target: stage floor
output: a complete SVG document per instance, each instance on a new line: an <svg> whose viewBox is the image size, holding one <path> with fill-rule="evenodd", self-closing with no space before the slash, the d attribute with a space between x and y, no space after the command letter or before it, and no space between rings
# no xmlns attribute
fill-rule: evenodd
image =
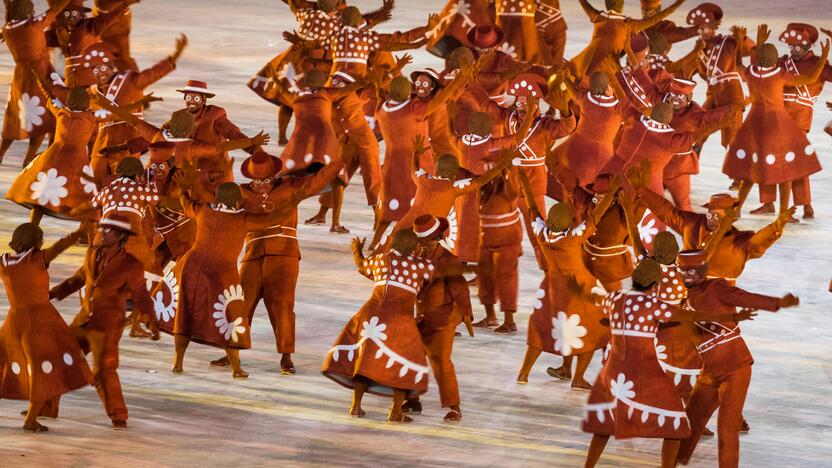
<svg viewBox="0 0 832 468"><path fill-rule="evenodd" d="M456 340L454 358L462 394L464 421L458 425L443 424L435 384L424 398L425 413L408 426L385 423L388 400L370 396L365 399L366 419L351 419L347 414L351 393L318 373L324 355L347 320L370 294L371 284L354 271L349 246L351 236L329 234L327 227L299 226L303 257L297 297L297 376L281 376L269 322L261 306L253 325L253 349L241 353L251 379L235 382L227 371L209 368L208 361L222 355L218 350L192 344L186 358L184 375L171 375L172 341L168 335L156 342L122 339L120 374L130 412L129 431L114 432L93 388L85 388L63 398L61 419L45 421L51 432L33 435L21 432L23 402L0 401L0 459L3 465L78 466L289 465L294 466L368 465L385 466L581 466L590 437L580 430L581 409L589 394L547 377L545 367L560 364L560 358L542 355L525 387L514 383L525 349L526 324L541 276L527 243L521 263L521 296L517 335L499 337L489 330ZM763 259L751 262L739 283L750 290L779 295L791 290L802 298L801 308L776 314L761 313L757 320L742 327L756 361L745 414L753 430L741 438L743 466L818 466L829 462L832 428L830 386L832 352L828 284L832 259L832 176L828 170L812 178L818 220L788 227L784 236ZM181 104L175 89L188 79L206 80L217 97L211 102L226 107L230 117L251 135L263 127L276 139L276 108L259 99L244 86L247 79L284 47L280 32L296 28L293 17L281 2L261 0L218 1L178 0L174 2L147 2L134 6L133 50L141 66L148 66L171 51L177 32L187 32L191 43L176 71L150 89L167 100L148 111L146 119L158 125ZM771 0L756 2L752 11L744 11L745 1L721 1L726 8L725 29L733 22L747 26L752 37L759 21L770 21L774 40L788 20L830 24L826 2L802 0L787 5ZM660 440L611 440L600 462L605 466L658 466ZM694 180L694 201L701 205L709 194L726 189L728 181L720 172L723 152L711 139L702 157L702 174ZM369 236L372 217L358 179L347 191L343 219L354 235ZM441 8L441 0L401 1L387 30L412 28ZM591 28L575 2L564 2L569 29L569 57L587 42ZM820 130L831 114L822 103L832 97L829 87L819 101L812 140L825 164L832 153L832 140ZM0 244L6 244L14 227L29 217L23 208L0 201ZM0 188L6 190L19 169L26 143L15 143L0 169ZM75 246L52 265L53 283L70 275L80 265L84 250ZM702 441L691 466L716 466L716 438ZM53 240L73 227L68 222L44 220L47 240ZM12 69L10 54L0 54L0 91L8 88ZM744 215L740 227L759 229L773 218ZM56 305L68 321L78 309L73 298ZM441 67L439 61L420 51L413 66ZM309 217L318 208L314 199L302 204L300 220ZM588 374L591 381L597 373L600 358L596 357ZM359 1L361 9L375 8L379 1ZM4 317L8 299L0 295L0 317ZM676 53L687 53L689 45L676 46ZM477 304L475 314L480 318L484 311ZM756 206L756 194L746 206Z"/></svg>

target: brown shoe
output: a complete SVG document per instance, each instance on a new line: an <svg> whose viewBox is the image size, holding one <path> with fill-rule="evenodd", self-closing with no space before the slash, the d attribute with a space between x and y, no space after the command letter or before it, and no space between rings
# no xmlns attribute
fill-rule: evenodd
<svg viewBox="0 0 832 468"><path fill-rule="evenodd" d="M221 358L217 359L210 362L210 366L213 367L225 367L230 366L230 361L228 357L229 356L224 356Z"/></svg>
<svg viewBox="0 0 832 468"><path fill-rule="evenodd" d="M512 334L517 332L517 327L515 323L508 325L504 324L494 329L494 333L501 334Z"/></svg>
<svg viewBox="0 0 832 468"><path fill-rule="evenodd" d="M741 428L739 432L742 433L749 433L750 431L750 426L747 421L743 417L743 420Z"/></svg>
<svg viewBox="0 0 832 468"><path fill-rule="evenodd" d="M491 319L485 318L481 320L474 323L473 322L473 327L482 328L498 327L499 323L496 319Z"/></svg>
<svg viewBox="0 0 832 468"><path fill-rule="evenodd" d="M456 410L450 410L445 416L443 419L444 422L449 423L458 423L461 421L462 417L461 412Z"/></svg>
<svg viewBox="0 0 832 468"><path fill-rule="evenodd" d="M126 430L127 428L127 421L125 420L113 420L112 422L112 426L114 430Z"/></svg>
<svg viewBox="0 0 832 468"><path fill-rule="evenodd" d="M388 422L393 423L409 423L413 421L413 418L403 414L402 414L397 418L391 415L388 416Z"/></svg>
<svg viewBox="0 0 832 468"><path fill-rule="evenodd" d="M713 431L706 427L705 427L702 432L701 436L704 437L712 437L714 436L714 432Z"/></svg>
<svg viewBox="0 0 832 468"><path fill-rule="evenodd" d="M37 432L48 432L49 428L37 422L33 422L31 423L25 423L22 428L25 432L39 433Z"/></svg>
<svg viewBox="0 0 832 468"><path fill-rule="evenodd" d="M248 378L249 377L249 373L243 370L239 370L241 371L234 371L232 375L233 379L239 380L243 380Z"/></svg>
<svg viewBox="0 0 832 468"><path fill-rule="evenodd" d="M144 339L149 338L153 336L153 334L141 328L136 328L138 329L131 329L129 336L132 338Z"/></svg>
<svg viewBox="0 0 832 468"><path fill-rule="evenodd" d="M806 220L810 220L815 218L814 213L813 207L809 204L803 206L803 219Z"/></svg>
<svg viewBox="0 0 832 468"><path fill-rule="evenodd" d="M421 402L416 400L406 400L402 405L402 413L406 414L421 415L423 410Z"/></svg>
<svg viewBox="0 0 832 468"><path fill-rule="evenodd" d="M750 214L755 215L775 214L775 209L773 203L764 203L759 207L755 209L750 211Z"/></svg>
<svg viewBox="0 0 832 468"><path fill-rule="evenodd" d="M566 369L562 366L563 367L556 368L552 367L548 367L546 372L550 376L562 380L571 380L571 373Z"/></svg>

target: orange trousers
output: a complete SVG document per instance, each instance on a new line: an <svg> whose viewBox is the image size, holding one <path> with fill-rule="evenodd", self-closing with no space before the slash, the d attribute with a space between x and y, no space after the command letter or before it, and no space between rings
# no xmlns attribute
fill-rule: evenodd
<svg viewBox="0 0 832 468"><path fill-rule="evenodd" d="M690 196L691 180L690 174L684 174L670 178L665 178L663 182L665 189L669 191L676 207L681 210L688 211L693 211L692 208Z"/></svg>
<svg viewBox="0 0 832 468"><path fill-rule="evenodd" d="M478 295L481 305L495 305L499 297L501 311L516 311L519 282L518 262L523 250L520 243L498 247L480 247L478 282Z"/></svg>
<svg viewBox="0 0 832 468"><path fill-rule="evenodd" d="M275 337L277 353L295 353L295 291L299 270L299 257L268 255L255 259L242 262L240 269L241 283L248 313L249 324L252 324L254 313L258 303L262 299L266 307Z"/></svg>
<svg viewBox="0 0 832 468"><path fill-rule="evenodd" d="M86 326L79 327L72 326L71 331L85 354L92 353L93 359L92 371L93 375L93 383L107 413L112 421L128 419L128 413L117 371L119 364L119 344L124 327L122 318L116 326L104 331L91 329ZM49 409L45 407L40 414L58 417L59 397L49 401ZM48 414L54 411L54 416Z"/></svg>
<svg viewBox="0 0 832 468"><path fill-rule="evenodd" d="M809 178L808 176L792 182L792 198L794 202L794 205L805 205L811 203L811 190ZM774 203L777 199L777 185L759 185L759 197L761 203Z"/></svg>
<svg viewBox="0 0 832 468"><path fill-rule="evenodd" d="M439 326L432 326L429 320L422 320L418 325L419 330L426 353L439 389L441 407L447 407L460 405L460 399L459 388L454 366L451 357L456 328L462 321L460 313L452 304L441 306L430 313L435 315L451 314L446 324Z"/></svg>
<svg viewBox="0 0 832 468"><path fill-rule="evenodd" d="M707 423L715 411L719 408L717 424L719 468L739 467L739 434L743 419L742 412L751 378L751 365L746 365L718 378L702 375L697 381L691 393L686 409L691 428L691 437L682 440L677 459L678 463L687 464Z"/></svg>
<svg viewBox="0 0 832 468"><path fill-rule="evenodd" d="M345 162L344 169L348 176L347 183L351 179L360 166L368 207L377 205L382 183L379 154L379 144L368 124L348 131L346 138L342 138L342 155ZM331 192L327 192L320 195L319 204L332 210L333 204Z"/></svg>

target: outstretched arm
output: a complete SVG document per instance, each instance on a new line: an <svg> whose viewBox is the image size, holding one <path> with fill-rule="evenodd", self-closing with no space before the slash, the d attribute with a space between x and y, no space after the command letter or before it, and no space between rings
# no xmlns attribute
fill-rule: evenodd
<svg viewBox="0 0 832 468"><path fill-rule="evenodd" d="M640 32L651 27L670 16L674 12L683 4L685 0L676 0L671 6L650 17L639 20L630 20L630 28L631 32Z"/></svg>
<svg viewBox="0 0 832 468"><path fill-rule="evenodd" d="M262 146L268 144L270 136L262 131L251 138L243 138L232 140L228 140L218 145L218 149L222 152L226 152L241 149L258 146Z"/></svg>
<svg viewBox="0 0 832 468"><path fill-rule="evenodd" d="M367 24L367 28L369 29L389 20L392 16L392 12L394 8L394 0L384 0L380 9L361 15Z"/></svg>
<svg viewBox="0 0 832 468"><path fill-rule="evenodd" d="M590 20L590 21L594 22L596 18L601 12L593 7L588 0L579 0L579 3L582 8L587 16Z"/></svg>
<svg viewBox="0 0 832 468"><path fill-rule="evenodd" d="M623 209L631 243L634 249L637 258L642 258L647 256L647 250L643 244L638 229L638 222L635 205L636 205L635 197L630 193L626 191L620 191L618 195L619 202Z"/></svg>
<svg viewBox="0 0 832 468"><path fill-rule="evenodd" d="M800 75L796 76L792 75L787 75L786 84L793 86L804 86L819 81L827 65L827 60L830 50L830 39L827 39L822 46L822 54L819 61L817 63L816 67L810 75Z"/></svg>
<svg viewBox="0 0 832 468"><path fill-rule="evenodd" d="M500 175L510 166L511 162L515 155L516 151L505 150L499 163L481 175L472 180L470 185L457 189L456 193L457 197L469 193L477 191L492 180Z"/></svg>
<svg viewBox="0 0 832 468"><path fill-rule="evenodd" d="M86 221L81 223L78 229L61 239L57 241L49 247L43 250L44 263L48 266L56 257L76 243L79 237L88 229L89 225Z"/></svg>
<svg viewBox="0 0 832 468"><path fill-rule="evenodd" d="M796 211L797 206L794 206L782 212L775 221L757 232L752 236L748 243L747 250L749 258L760 258L782 235L784 229Z"/></svg>
<svg viewBox="0 0 832 468"><path fill-rule="evenodd" d="M529 180L525 172L521 170L515 172L519 179L524 196L526 200L534 200L535 198L532 190L530 184ZM538 218L544 219L544 218L539 211L535 203L529 203L528 211L532 221Z"/></svg>

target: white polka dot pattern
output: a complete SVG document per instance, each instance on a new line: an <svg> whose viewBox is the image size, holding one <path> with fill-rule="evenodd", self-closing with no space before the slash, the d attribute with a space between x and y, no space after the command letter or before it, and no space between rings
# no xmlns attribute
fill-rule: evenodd
<svg viewBox="0 0 832 468"><path fill-rule="evenodd" d="M144 185L132 180L125 178L119 178L103 189L93 198L92 203L95 208L101 209L105 216L113 211L130 212L143 216L148 206L157 204L159 200L158 192L155 187Z"/></svg>
<svg viewBox="0 0 832 468"><path fill-rule="evenodd" d="M361 273L370 278L378 285L382 284L399 287L415 294L421 289L426 282L430 280L434 273L435 269L434 265L428 260L409 255L402 255L392 250L385 254L380 254L364 259L361 265Z"/></svg>

